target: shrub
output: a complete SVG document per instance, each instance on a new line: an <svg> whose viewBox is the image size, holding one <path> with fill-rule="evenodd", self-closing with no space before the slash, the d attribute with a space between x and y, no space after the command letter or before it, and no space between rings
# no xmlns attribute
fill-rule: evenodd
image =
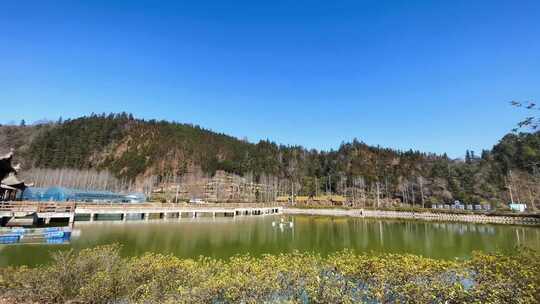
<svg viewBox="0 0 540 304"><path fill-rule="evenodd" d="M0 269L0 294L11 301L19 303L173 303L540 303L540 253L523 248L511 255L475 253L470 260L438 260L404 254L367 255L344 251L325 257L313 254L295 253L256 257L242 255L223 260L201 257L197 259L181 259L173 256L149 253L140 257L126 258L119 257L119 246L113 245L78 251L57 252L52 263L34 268L22 267L9 267Z"/></svg>

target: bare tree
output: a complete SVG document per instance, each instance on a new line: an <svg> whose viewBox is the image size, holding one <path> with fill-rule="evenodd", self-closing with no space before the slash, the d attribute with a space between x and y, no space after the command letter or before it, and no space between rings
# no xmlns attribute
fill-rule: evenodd
<svg viewBox="0 0 540 304"><path fill-rule="evenodd" d="M421 198L422 208L425 208L424 188L423 186L425 181L425 180L422 176L418 176L418 178L417 178L420 189L421 194Z"/></svg>
<svg viewBox="0 0 540 304"><path fill-rule="evenodd" d="M35 187L50 187L55 186L85 190L95 190L119 192L138 190L142 191L146 193L148 188L152 188L152 176L142 180L140 187L135 187L133 182L124 178L119 179L107 171L87 170L80 170L64 168L65 169L54 169L34 168L32 169L23 171L20 176L27 181L34 183Z"/></svg>
<svg viewBox="0 0 540 304"><path fill-rule="evenodd" d="M537 113L540 111L540 107L534 102L529 101L527 102L511 101L511 105L519 108L523 108L527 110L531 113L530 116L526 117L525 119L518 123L518 127L513 130L516 131L522 128L529 128L532 130L538 130L540 127L540 115Z"/></svg>
<svg viewBox="0 0 540 304"><path fill-rule="evenodd" d="M381 207L380 206L380 184L377 180L376 185L376 193L377 197L376 198L377 208Z"/></svg>

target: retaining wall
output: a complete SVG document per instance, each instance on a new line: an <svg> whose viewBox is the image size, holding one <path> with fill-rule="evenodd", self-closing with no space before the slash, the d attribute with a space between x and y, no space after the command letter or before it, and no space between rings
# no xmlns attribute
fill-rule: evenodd
<svg viewBox="0 0 540 304"><path fill-rule="evenodd" d="M540 219L533 217L521 217L505 216L478 214L462 214L440 213L418 212L389 211L375 210L349 209L350 210L340 209L310 209L288 208L283 208L283 214L300 214L311 215L334 216L349 216L354 217L377 218L410 219L415 219L431 221L452 221L461 222L484 223L505 224L528 225L540 225Z"/></svg>

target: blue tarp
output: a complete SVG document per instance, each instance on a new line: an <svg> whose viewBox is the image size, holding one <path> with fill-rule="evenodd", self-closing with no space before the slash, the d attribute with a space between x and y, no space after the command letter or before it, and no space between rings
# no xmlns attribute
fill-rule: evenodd
<svg viewBox="0 0 540 304"><path fill-rule="evenodd" d="M42 201L44 196L44 194L47 190L47 188L29 187L24 190L24 191L22 195L22 199L24 199L36 201Z"/></svg>
<svg viewBox="0 0 540 304"><path fill-rule="evenodd" d="M129 203L141 203L146 201L145 195L141 193L128 193L124 194L107 191L98 191L75 189L60 187L41 188L29 187L23 192L22 196L23 200L38 201L47 201L64 202L68 201L83 202L106 202Z"/></svg>

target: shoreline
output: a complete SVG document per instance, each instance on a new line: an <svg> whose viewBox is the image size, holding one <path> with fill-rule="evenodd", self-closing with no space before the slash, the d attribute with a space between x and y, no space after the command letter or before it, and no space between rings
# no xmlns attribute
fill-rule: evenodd
<svg viewBox="0 0 540 304"><path fill-rule="evenodd" d="M533 217L518 217L480 214L461 214L439 213L395 211L374 210L352 209L339 209L335 208L323 209L296 208L286 207L282 209L282 214L299 215L339 216L365 218L394 219L402 219L430 221L453 222L460 222L484 224L496 224L517 225L540 226L540 219Z"/></svg>

